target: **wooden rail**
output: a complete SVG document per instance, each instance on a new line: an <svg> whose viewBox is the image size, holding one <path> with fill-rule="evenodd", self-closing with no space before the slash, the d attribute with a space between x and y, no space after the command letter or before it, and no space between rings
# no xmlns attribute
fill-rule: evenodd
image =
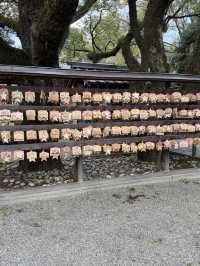
<svg viewBox="0 0 200 266"><path fill-rule="evenodd" d="M86 70L101 71L117 71L124 72L124 71L128 72L128 68L125 66L119 66L110 64L106 64L98 63L97 64L91 63L73 62L67 62L67 65L72 69Z"/></svg>
<svg viewBox="0 0 200 266"><path fill-rule="evenodd" d="M35 120L35 123L28 124L24 125L25 124L15 125L8 125L0 126L0 132L3 131L13 131L20 130L25 131L31 129L38 130L42 130L44 129L49 130L55 128L61 129L66 128L77 129L81 129L90 126L98 128L104 128L110 126L110 127L117 126L141 126L141 122L143 126L153 125L156 126L179 124L183 123L186 124L195 124L200 122L200 120L198 119L176 119L154 120L150 119L152 120L134 121L116 121L110 120L102 122L96 122L88 121L76 123L50 123L52 124L42 122L41 121L39 125Z"/></svg>
<svg viewBox="0 0 200 266"><path fill-rule="evenodd" d="M28 67L14 66L0 65L0 79L6 76L11 79L15 79L17 77L40 77L55 78L67 79L90 80L101 80L124 81L147 81L174 82L189 83L187 82L196 83L200 82L200 75L183 75L159 73L134 73L130 72L124 73L114 72L90 71L76 70L54 69L56 68Z"/></svg>
<svg viewBox="0 0 200 266"><path fill-rule="evenodd" d="M8 144L0 145L0 151L9 151L22 150L26 151L31 150L43 150L48 149L52 147L64 147L66 146L71 147L76 146L97 145L103 145L105 144L110 145L116 143L121 144L125 143L127 144L143 142L148 141L154 142L168 140L172 140L176 139L179 140L187 138L198 138L200 137L200 133L184 133L180 134L175 135L173 134L169 134L162 136L146 136L132 137L120 137L104 138L100 138L102 139L96 138L87 140L85 139L77 141L69 140L61 140L57 142L37 143L32 143Z"/></svg>
<svg viewBox="0 0 200 266"><path fill-rule="evenodd" d="M116 110L129 109L127 110L136 109L142 109L146 110L149 109L156 110L162 108L160 109L165 109L169 107L174 108L191 110L200 108L200 105L198 104L170 103L162 103L164 104L159 103L153 104L154 103L150 104L120 104L122 105L117 104L109 105L105 104L99 105L100 104L90 105L81 105L81 104L65 106L67 105L60 106L56 105L26 105L8 105L6 104L0 105L0 110L7 109L11 110L12 111L16 110L20 111L33 110L45 110L50 111L54 110L63 111L71 111L78 110L82 111L87 110L98 110L102 111L107 110L112 111Z"/></svg>

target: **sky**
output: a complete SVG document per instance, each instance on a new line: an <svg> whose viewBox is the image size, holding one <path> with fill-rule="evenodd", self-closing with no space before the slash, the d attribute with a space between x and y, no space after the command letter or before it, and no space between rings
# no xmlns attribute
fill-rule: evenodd
<svg viewBox="0 0 200 266"><path fill-rule="evenodd" d="M164 41L170 43L177 42L179 38L178 31L176 30L168 30L167 33L166 32L163 36Z"/></svg>

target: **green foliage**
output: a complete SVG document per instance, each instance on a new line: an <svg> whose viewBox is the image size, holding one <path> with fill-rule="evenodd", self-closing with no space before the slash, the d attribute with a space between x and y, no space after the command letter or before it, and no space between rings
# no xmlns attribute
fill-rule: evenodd
<svg viewBox="0 0 200 266"><path fill-rule="evenodd" d="M68 61L81 61L86 59L87 57L87 53L86 55L87 49L87 47L88 43L85 36L83 31L78 29L79 28L72 28L70 32L70 35L66 42L64 47L61 53L60 59L61 63L64 63Z"/></svg>
<svg viewBox="0 0 200 266"><path fill-rule="evenodd" d="M118 38L122 36L124 31L123 30L119 22L116 21L116 13L112 13L114 14L106 14L106 15L102 17L100 24L95 28L94 35L95 41L100 51L105 51L113 48L118 40ZM93 16L91 20L87 18L85 25L84 30L86 33L90 33L90 27L94 28L97 23L98 23L99 17L97 16ZM89 39L89 42L92 47L92 41L93 40ZM98 49L94 47L95 51L96 50Z"/></svg>
<svg viewBox="0 0 200 266"><path fill-rule="evenodd" d="M200 52L199 54L200 46L200 19L194 19L183 32L181 36L180 44L176 51L175 59L177 72L182 73L200 73L200 66L199 62L200 60Z"/></svg>
<svg viewBox="0 0 200 266"><path fill-rule="evenodd" d="M99 52L106 52L113 49L116 45L119 38L123 36L127 29L128 25L124 24L124 20L121 20L121 9L127 5L126 1L117 0L113 1L107 0L108 1L102 0L96 3L88 14L76 25L72 28L68 39L61 54L61 59L60 59L62 63L69 61L88 61L87 57L88 51ZM103 62L119 64L124 65L124 60L122 54L118 53L117 57L104 59Z"/></svg>
<svg viewBox="0 0 200 266"><path fill-rule="evenodd" d="M11 28L17 28L16 23L17 25L17 20L18 12L16 4L13 0L5 0L7 1L2 0L1 2L0 0L0 22L1 22L6 25L8 24L11 27L5 26L4 28L0 28L0 38L1 38L6 41L9 45L13 45L14 44L13 40L13 36L15 36L15 31Z"/></svg>

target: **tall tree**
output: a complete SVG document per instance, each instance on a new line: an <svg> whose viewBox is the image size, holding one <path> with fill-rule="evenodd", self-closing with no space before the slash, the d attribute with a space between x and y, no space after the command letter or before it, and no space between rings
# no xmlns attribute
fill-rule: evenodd
<svg viewBox="0 0 200 266"><path fill-rule="evenodd" d="M0 49L1 53L7 55L0 58L0 63L6 63L6 59L8 56L8 63L16 62L18 57L25 64L29 64L47 66L58 66L58 59L61 48L62 49L64 42L68 36L70 24L80 18L87 13L90 8L97 0L84 0L82 5L79 5L79 0L56 0L58 1L50 0L6 0L0 2L0 23L1 31L6 27L16 34L20 38L22 46L22 50L11 47L7 41L0 34ZM13 6L14 11L8 14L6 7L10 7Z"/></svg>
<svg viewBox="0 0 200 266"><path fill-rule="evenodd" d="M167 59L165 54L163 40L163 31L165 27L164 19L166 15L173 0L166 0L162 1L158 0L154 0L144 1L145 11L142 20L138 20L138 8L136 4L137 0L128 0L129 12L129 29L126 35L118 40L117 45L113 49L113 50L106 53L90 53L89 56L90 59L96 62L107 56L117 54L121 49L126 63L130 70L137 71L168 71L169 67L167 63ZM132 52L131 48L133 41L137 46L140 51L141 57L141 62L139 62Z"/></svg>
<svg viewBox="0 0 200 266"><path fill-rule="evenodd" d="M183 31L191 21L200 16L200 0L175 0L169 1L131 0L124 0L109 1L99 0L91 9L80 25L79 33L83 35L86 45L86 49L81 49L80 42L72 41L75 43L74 50L78 52L81 59L85 60L87 52L89 58L94 62L100 61L117 63L124 64L123 56L129 68L134 71L170 71L174 70L174 54L177 47L178 41ZM69 55L66 51L73 50L71 46L66 44L64 54ZM69 39L74 37L73 33Z"/></svg>

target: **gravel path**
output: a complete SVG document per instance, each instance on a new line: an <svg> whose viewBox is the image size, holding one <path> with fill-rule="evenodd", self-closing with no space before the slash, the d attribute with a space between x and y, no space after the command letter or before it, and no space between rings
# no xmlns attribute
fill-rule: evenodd
<svg viewBox="0 0 200 266"><path fill-rule="evenodd" d="M94 192L72 197L68 197L57 200L40 201L0 208L0 266L6 266L105 266L138 266L143 265L162 266L193 266L200 265L200 185L198 181L185 181L175 183L143 186L141 187Z"/></svg>

